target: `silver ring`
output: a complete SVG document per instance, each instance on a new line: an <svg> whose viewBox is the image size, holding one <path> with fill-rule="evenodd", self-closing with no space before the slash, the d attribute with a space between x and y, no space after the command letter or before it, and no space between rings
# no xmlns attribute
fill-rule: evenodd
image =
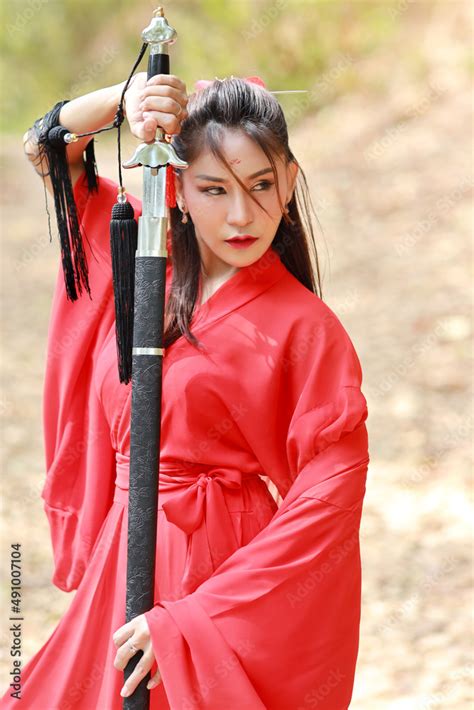
<svg viewBox="0 0 474 710"><path fill-rule="evenodd" d="M130 640L129 643L129 647L133 654L135 654L139 649L138 650Z"/></svg>

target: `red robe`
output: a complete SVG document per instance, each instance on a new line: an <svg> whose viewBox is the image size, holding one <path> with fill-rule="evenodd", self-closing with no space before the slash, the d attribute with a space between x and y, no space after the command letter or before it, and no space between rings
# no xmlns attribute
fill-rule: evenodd
<svg viewBox="0 0 474 710"><path fill-rule="evenodd" d="M205 348L199 352L182 337L166 350L164 359L155 606L146 613L162 683L150 693L151 708L182 710L300 709L344 710L350 705L358 650L361 592L359 530L368 464L367 403L361 391L362 375L359 360L347 332L330 308L289 273L271 246L257 262L238 271L195 311L191 327ZM85 173L74 186L82 222L96 259L87 251L92 297L67 302L60 268L51 315L44 394L44 426L47 474L42 495L50 524L55 563L53 583L65 590L77 589L75 599L47 642L23 669L22 701L3 696L0 707L120 710L123 673L112 668L116 650L111 636L125 621L126 549L131 386L118 383L108 224L117 184L101 176L99 194L87 194ZM283 500L279 509L264 480L270 480ZM137 217L140 213L140 201L131 199ZM172 266L168 266L167 289L172 281Z"/></svg>

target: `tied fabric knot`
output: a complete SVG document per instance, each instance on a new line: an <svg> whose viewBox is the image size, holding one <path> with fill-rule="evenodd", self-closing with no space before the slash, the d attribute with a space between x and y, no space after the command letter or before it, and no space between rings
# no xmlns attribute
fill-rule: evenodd
<svg viewBox="0 0 474 710"><path fill-rule="evenodd" d="M232 469L213 469L212 472L201 472L192 482L183 480L184 489L162 503L162 507L168 521L176 525L189 536L186 566L182 582L182 594L191 593L201 582L208 578L223 561L238 549L240 545L235 532L223 489L237 490L242 488L242 472Z"/></svg>
<svg viewBox="0 0 474 710"><path fill-rule="evenodd" d="M208 80L202 79L195 82L194 88L195 92L199 91L206 88L214 83L214 81L223 81L227 78L222 79L218 79L216 76L215 80ZM258 85L266 89L266 85L261 77L254 75L256 76L242 77L243 80L249 83L253 83ZM234 78L233 76L230 78Z"/></svg>
<svg viewBox="0 0 474 710"><path fill-rule="evenodd" d="M208 508L210 503L218 503L219 509L224 505L227 511L222 485L233 490L241 487L242 475L239 471L232 471L218 470L216 474L200 473L196 481L172 498L163 503L163 508L169 522L173 522L189 535L197 529L203 520L205 508Z"/></svg>

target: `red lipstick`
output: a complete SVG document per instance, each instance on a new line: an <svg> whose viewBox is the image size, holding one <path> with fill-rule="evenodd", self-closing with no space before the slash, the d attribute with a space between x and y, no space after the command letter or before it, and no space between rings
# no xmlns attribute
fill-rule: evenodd
<svg viewBox="0 0 474 710"><path fill-rule="evenodd" d="M257 241L257 239L251 235L235 235L235 236L225 240L231 247L239 249L247 248Z"/></svg>

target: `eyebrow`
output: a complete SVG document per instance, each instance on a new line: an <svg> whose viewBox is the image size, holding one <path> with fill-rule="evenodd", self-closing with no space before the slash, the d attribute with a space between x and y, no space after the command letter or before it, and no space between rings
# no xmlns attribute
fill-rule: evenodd
<svg viewBox="0 0 474 710"><path fill-rule="evenodd" d="M196 175L196 178L216 182L225 183L228 181L222 178L203 174L199 174L201 175ZM251 179L270 172L273 172L271 167L267 167L260 170L248 176L247 180Z"/></svg>

